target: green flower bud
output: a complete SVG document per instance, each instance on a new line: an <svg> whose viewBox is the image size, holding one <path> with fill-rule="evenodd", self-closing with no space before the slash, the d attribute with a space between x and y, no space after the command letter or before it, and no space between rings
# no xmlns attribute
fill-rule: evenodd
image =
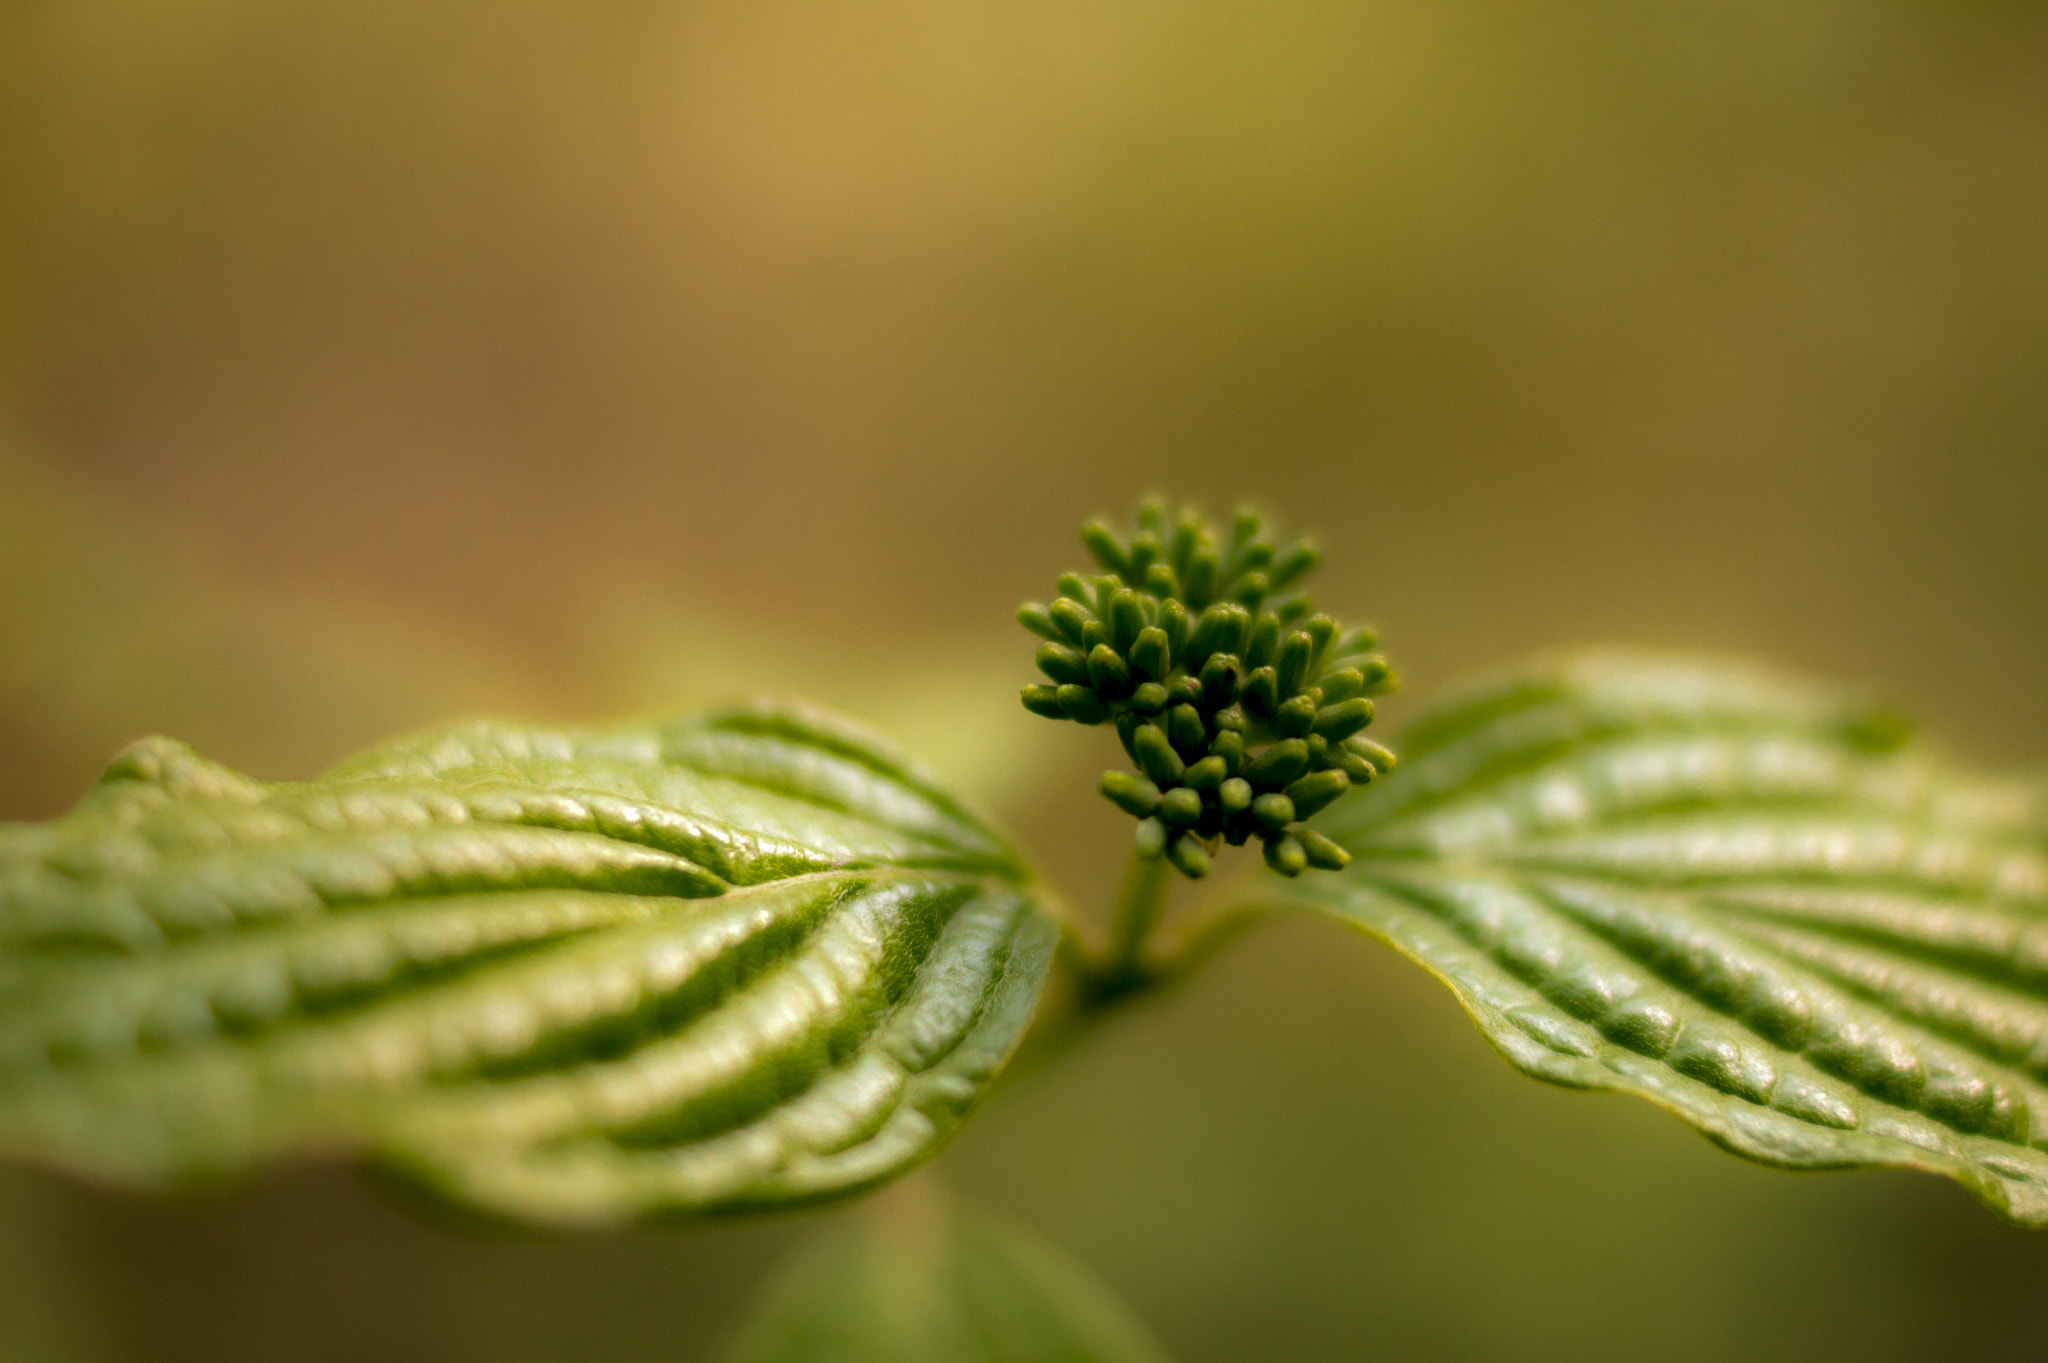
<svg viewBox="0 0 2048 1363"><path fill-rule="evenodd" d="M1165 733L1156 725L1146 724L1138 727L1133 738L1136 759L1147 775L1162 788L1178 785L1183 776L1186 765L1174 750Z"/></svg>
<svg viewBox="0 0 2048 1363"><path fill-rule="evenodd" d="M1350 787L1349 777L1341 770L1332 769L1304 775L1287 785L1285 792L1287 798L1292 801L1297 818L1306 819L1341 797Z"/></svg>
<svg viewBox="0 0 2048 1363"><path fill-rule="evenodd" d="M1159 625L1168 639L1169 668L1179 663L1185 655L1193 627L1193 620L1179 600L1167 599L1159 605Z"/></svg>
<svg viewBox="0 0 2048 1363"><path fill-rule="evenodd" d="M1127 653L1147 624L1137 593L1128 589L1118 589L1109 599L1105 613L1111 626L1111 644L1119 654Z"/></svg>
<svg viewBox="0 0 2048 1363"><path fill-rule="evenodd" d="M1308 735L1314 723L1317 710L1314 698L1309 695L1298 695L1278 706L1269 724L1275 733L1288 738L1301 738Z"/></svg>
<svg viewBox="0 0 2048 1363"><path fill-rule="evenodd" d="M1282 697L1293 697L1303 689L1316 647L1308 633L1297 631L1289 634L1283 639L1276 654L1275 665Z"/></svg>
<svg viewBox="0 0 2048 1363"><path fill-rule="evenodd" d="M1278 557L1269 571L1270 591L1282 591L1303 578L1319 564L1321 555L1314 543L1303 538L1297 541L1283 554Z"/></svg>
<svg viewBox="0 0 2048 1363"><path fill-rule="evenodd" d="M1084 641L1086 625L1093 619L1093 615L1078 603L1062 597L1047 608L1047 614L1060 639L1071 645L1079 645Z"/></svg>
<svg viewBox="0 0 2048 1363"><path fill-rule="evenodd" d="M1181 774L1181 784L1192 790L1212 790L1221 785L1230 774L1230 769L1220 757L1206 757L1198 762L1190 762L1186 771Z"/></svg>
<svg viewBox="0 0 2048 1363"><path fill-rule="evenodd" d="M1165 852L1168 831L1158 818L1147 818L1137 824L1134 836L1134 849L1137 855L1146 859L1157 859Z"/></svg>
<svg viewBox="0 0 2048 1363"><path fill-rule="evenodd" d="M1118 653L1105 644L1097 644L1087 656L1088 671L1095 690L1105 699L1118 699L1128 694L1131 688L1131 676L1129 667Z"/></svg>
<svg viewBox="0 0 2048 1363"><path fill-rule="evenodd" d="M1398 681L1390 664L1384 656L1374 654L1342 658L1336 665L1358 671L1361 675L1365 693L1374 695L1387 694L1398 688Z"/></svg>
<svg viewBox="0 0 2048 1363"><path fill-rule="evenodd" d="M1290 799L1285 794L1270 793L1256 796L1251 805L1252 818L1262 827L1271 831L1278 831L1294 821L1296 812Z"/></svg>
<svg viewBox="0 0 2048 1363"><path fill-rule="evenodd" d="M1374 764L1348 747L1337 749L1337 767L1344 771L1354 785L1368 784L1379 775Z"/></svg>
<svg viewBox="0 0 2048 1363"><path fill-rule="evenodd" d="M1236 698L1242 668L1235 655L1226 652L1211 655L1203 665L1200 677L1200 693L1204 703L1213 709L1229 704Z"/></svg>
<svg viewBox="0 0 2048 1363"><path fill-rule="evenodd" d="M1214 595L1219 567L1213 547L1205 543L1197 545L1190 557L1182 580L1183 594L1190 608L1199 609L1207 605Z"/></svg>
<svg viewBox="0 0 2048 1363"><path fill-rule="evenodd" d="M1129 702L1133 709L1149 714L1158 712L1166 707L1170 699L1167 688L1156 682L1147 681L1135 688Z"/></svg>
<svg viewBox="0 0 2048 1363"><path fill-rule="evenodd" d="M1184 507L1175 528L1168 554L1170 561L1177 569L1185 565L1195 545L1205 532L1205 527L1201 518L1192 507Z"/></svg>
<svg viewBox="0 0 2048 1363"><path fill-rule="evenodd" d="M1256 719L1265 720L1273 717L1279 702L1277 673L1271 666L1262 666L1253 671L1245 680L1239 690L1239 700L1246 713Z"/></svg>
<svg viewBox="0 0 2048 1363"><path fill-rule="evenodd" d="M1264 843L1264 858L1268 866L1281 874L1291 878L1299 876L1307 867L1308 859L1303 842L1291 835L1284 834L1267 838Z"/></svg>
<svg viewBox="0 0 2048 1363"><path fill-rule="evenodd" d="M1244 654L1246 666L1254 670L1269 664L1277 651L1281 634L1281 624L1278 617L1268 612L1263 612L1256 618Z"/></svg>
<svg viewBox="0 0 2048 1363"><path fill-rule="evenodd" d="M1036 663L1039 669L1055 683L1090 684L1087 656L1078 651L1059 643L1048 641L1040 646L1036 655Z"/></svg>
<svg viewBox="0 0 2048 1363"><path fill-rule="evenodd" d="M1377 647L1378 639L1376 631L1370 625L1359 625L1341 633L1334 647L1335 653L1341 656L1345 655L1369 653Z"/></svg>
<svg viewBox="0 0 2048 1363"><path fill-rule="evenodd" d="M1192 835L1184 833L1173 841L1168 850L1168 856L1176 868L1191 879L1198 879L1206 875L1210 868L1209 858L1198 840Z"/></svg>
<svg viewBox="0 0 2048 1363"><path fill-rule="evenodd" d="M1308 760L1308 748L1303 740L1296 738L1283 740L1272 745L1246 768L1243 774L1255 787L1268 790L1280 790L1305 772Z"/></svg>
<svg viewBox="0 0 2048 1363"><path fill-rule="evenodd" d="M1103 722L1109 715L1108 709L1093 689L1073 684L1065 684L1057 688L1058 704L1068 718L1085 725L1094 725Z"/></svg>
<svg viewBox="0 0 2048 1363"><path fill-rule="evenodd" d="M1137 762L1136 749L1134 743L1136 729L1146 721L1140 716L1129 709L1116 714L1115 725L1119 740L1123 748L1134 764Z"/></svg>
<svg viewBox="0 0 2048 1363"><path fill-rule="evenodd" d="M1302 630L1310 636L1314 649L1314 656L1319 659L1329 656L1328 651L1340 631L1338 621L1326 614L1316 614L1302 624Z"/></svg>
<svg viewBox="0 0 2048 1363"><path fill-rule="evenodd" d="M1345 746L1368 760L1382 773L1392 770L1397 764L1396 755L1384 746L1360 735L1346 740Z"/></svg>
<svg viewBox="0 0 2048 1363"><path fill-rule="evenodd" d="M1079 534L1084 544L1103 569L1126 579L1130 579L1130 564L1125 546L1110 526L1099 519L1085 523Z"/></svg>
<svg viewBox="0 0 2048 1363"><path fill-rule="evenodd" d="M1396 683L1370 628L1344 629L1329 615L1317 613L1300 587L1320 557L1307 538L1277 550L1260 515L1240 507L1227 542L1192 508L1174 508L1155 498L1142 504L1131 536L1102 519L1085 524L1080 535L1102 574L1061 576L1058 600L1020 606L1018 621L1039 638L1038 667L1053 684L1024 688L1019 697L1034 713L1097 725L1112 720L1136 770L1105 774L1102 793L1140 820L1136 845L1194 875L1208 870L1208 847L1262 837L1269 861L1290 875L1305 865L1341 865L1344 851L1318 834L1290 835L1285 829L1386 769L1393 756L1359 736L1372 714L1371 697Z"/></svg>
<svg viewBox="0 0 2048 1363"><path fill-rule="evenodd" d="M1158 810L1162 797L1158 786L1135 773L1114 770L1103 773L1099 787L1101 793L1112 802L1135 817L1144 818Z"/></svg>
<svg viewBox="0 0 2048 1363"><path fill-rule="evenodd" d="M1323 834L1313 829L1301 829L1294 834L1303 848L1309 865L1328 870L1341 870L1350 863L1351 856L1345 849Z"/></svg>
<svg viewBox="0 0 2048 1363"><path fill-rule="evenodd" d="M1187 654L1189 667L1193 667L1215 654L1238 654L1251 628L1251 615L1241 606L1231 603L1219 603L1206 608L1197 621Z"/></svg>
<svg viewBox="0 0 2048 1363"><path fill-rule="evenodd" d="M1025 708L1035 714L1048 718L1062 720L1067 718L1066 712L1060 705L1056 686L1035 685L1022 688L1021 699Z"/></svg>
<svg viewBox="0 0 2048 1363"><path fill-rule="evenodd" d="M1162 682L1171 670L1171 649L1167 633L1157 626L1148 626L1140 630L1127 656L1133 673L1146 681Z"/></svg>
<svg viewBox="0 0 2048 1363"><path fill-rule="evenodd" d="M1333 742L1340 742L1364 730L1371 722L1374 716L1373 702L1362 695L1319 710L1314 716L1313 731Z"/></svg>
<svg viewBox="0 0 2048 1363"><path fill-rule="evenodd" d="M1160 817L1171 826L1191 827L1200 820L1203 810L1203 800L1198 791L1182 786L1167 792L1162 798L1159 808Z"/></svg>
<svg viewBox="0 0 2048 1363"><path fill-rule="evenodd" d="M1140 531L1132 540L1129 558L1130 573L1128 579L1133 587L1141 586L1150 567L1159 558L1160 544L1157 535L1149 531Z"/></svg>
<svg viewBox="0 0 2048 1363"><path fill-rule="evenodd" d="M1325 673L1319 683L1326 704L1336 704L1361 696L1365 688L1364 678L1357 670L1348 668Z"/></svg>
<svg viewBox="0 0 2048 1363"><path fill-rule="evenodd" d="M1263 527L1263 516L1253 507L1247 504L1241 504L1233 509L1233 527L1231 545L1233 554L1255 539Z"/></svg>
<svg viewBox="0 0 2048 1363"><path fill-rule="evenodd" d="M1019 606L1016 615L1018 622L1033 633L1047 640L1059 641L1064 637L1058 626L1053 622L1048 608L1045 604L1037 602L1026 602Z"/></svg>

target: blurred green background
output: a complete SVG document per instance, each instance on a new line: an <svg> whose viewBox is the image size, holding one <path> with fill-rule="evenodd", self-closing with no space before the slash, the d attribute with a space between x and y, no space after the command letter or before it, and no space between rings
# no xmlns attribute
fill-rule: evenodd
<svg viewBox="0 0 2048 1363"><path fill-rule="evenodd" d="M1074 522L1156 485L1223 504L1251 492L1331 543L1324 599L1381 625L1410 682L1387 727L1448 676L1538 646L1610 640L1736 649L1882 688L1978 759L2042 765L2048 748L2048 8L1987 0L1167 5L1156 0L717 2L7 0L0 8L0 819L63 810L122 742L161 730L266 778L304 777L389 731L476 711L593 718L763 687L804 692L876 721L1007 819L1078 898L1107 894L1128 824L1087 795L1103 736L1034 722L1015 705L1031 649L1009 611L1079 559ZM1189 1363L1216 1359L2048 1358L2048 1237L2009 1229L1943 1182L1902 1174L1787 1176L1731 1160L1644 1104L1551 1091L1510 1073L1435 985L1367 940L1303 923L1255 937L1188 990L1120 1020L1071 1063L1002 1095L937 1167L954 1192L1032 1225L1103 1274ZM702 1360L805 1219L567 1240L483 1239L416 1218L347 1170L293 1169L211 1202L149 1203L16 1171L0 1177L0 1360Z"/></svg>

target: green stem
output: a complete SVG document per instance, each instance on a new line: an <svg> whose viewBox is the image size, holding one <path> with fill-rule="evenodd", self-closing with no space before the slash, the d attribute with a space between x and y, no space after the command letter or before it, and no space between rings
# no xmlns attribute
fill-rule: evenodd
<svg viewBox="0 0 2048 1363"><path fill-rule="evenodd" d="M1144 952L1160 918L1174 870L1164 857L1145 858L1134 851L1127 865L1111 919L1109 953L1094 972L1091 991L1097 998L1113 997L1144 985L1149 976Z"/></svg>
<svg viewBox="0 0 2048 1363"><path fill-rule="evenodd" d="M1272 915L1278 905L1253 901L1211 914L1178 938L1155 944L1167 948L1164 960L1144 961L1142 937L1120 974L1105 959L1094 957L1071 931L1063 940L1061 952L1073 973L1074 988L1035 1025L1023 1047L997 1078L997 1085L1006 1088L1041 1071L1097 1030L1107 1018L1137 999L1171 990L1193 975L1226 944ZM1129 921L1119 912L1118 927L1136 919L1141 911L1156 921L1166 882L1156 888L1148 911L1142 898L1131 895L1134 866L1118 908L1133 910Z"/></svg>

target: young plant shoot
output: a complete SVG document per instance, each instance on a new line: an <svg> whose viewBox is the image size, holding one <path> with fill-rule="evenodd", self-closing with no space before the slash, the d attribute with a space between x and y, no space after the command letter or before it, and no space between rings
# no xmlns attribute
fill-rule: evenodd
<svg viewBox="0 0 2048 1363"><path fill-rule="evenodd" d="M1104 954L1003 832L878 736L806 706L752 702L616 728L470 723L385 744L308 783L261 783L159 737L121 752L71 813L44 825L0 826L0 1155L146 1190L210 1186L282 1159L351 1154L468 1213L566 1229L784 1210L867 1194L931 1159L975 1112L1030 1030L1065 1037L1204 961L1232 933L1215 929L1174 953L1156 939L1165 890L1256 839L1274 877L1249 864L1212 926L1298 911L1372 934L1443 980L1512 1065L1546 1081L1644 1096L1734 1152L1787 1169L1893 1166L1944 1174L2019 1225L2048 1226L2048 976L2037 948L2048 907L2048 782L1968 768L1864 698L1743 663L1612 650L1541 657L1455 687L1406 728L1402 762L1364 734L1396 679L1371 630L1318 610L1304 589L1319 552L1242 510L1225 529L1154 499L1126 531L1092 521L1081 535L1097 566L1017 616L1042 641L1023 705L1049 720L1113 728L1127 759L1098 788L1136 827ZM839 1339L855 1357L1013 1358L988 1340L1069 1340L1078 1359L1156 1360L1156 1348L1050 1250L908 1197L883 1229L849 1236L778 1296L739 1356L800 1359L803 1339ZM932 1267L916 1312L879 1299L909 1263Z"/></svg>

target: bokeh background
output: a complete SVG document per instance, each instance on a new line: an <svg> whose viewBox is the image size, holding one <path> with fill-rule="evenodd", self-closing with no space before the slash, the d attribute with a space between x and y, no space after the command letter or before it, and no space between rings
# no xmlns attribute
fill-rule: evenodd
<svg viewBox="0 0 2048 1363"><path fill-rule="evenodd" d="M54 815L129 738L163 730L265 778L304 777L390 731L472 712L592 719L760 687L804 692L875 721L1006 818L1079 899L1105 893L1128 825L1088 794L1102 735L1036 723L1015 706L1031 652L1009 611L1078 559L1074 522L1158 486L1223 504L1253 493L1330 544L1324 599L1380 624L1410 683L1389 721L1455 672L1541 646L1611 640L1735 649L1881 688L1980 761L2048 763L2048 8L1989 0L1631 0L1532 7L1473 0L1298 0L1285 4L951 0L357 0L9 0L0 6L0 819ZM1508 1071L1437 987L1366 939L1308 923L1275 928L987 1110L936 1169L958 1196L1026 1222L1095 1268L1188 1363L1217 1359L2048 1358L2048 1236L2008 1229L1947 1184L1905 1174L1784 1175L1731 1160L1643 1103L1550 1091ZM0 1358L29 1360L703 1360L806 1219L568 1240L483 1238L416 1218L346 1169L295 1169L208 1203L139 1201L18 1171L0 1176Z"/></svg>

